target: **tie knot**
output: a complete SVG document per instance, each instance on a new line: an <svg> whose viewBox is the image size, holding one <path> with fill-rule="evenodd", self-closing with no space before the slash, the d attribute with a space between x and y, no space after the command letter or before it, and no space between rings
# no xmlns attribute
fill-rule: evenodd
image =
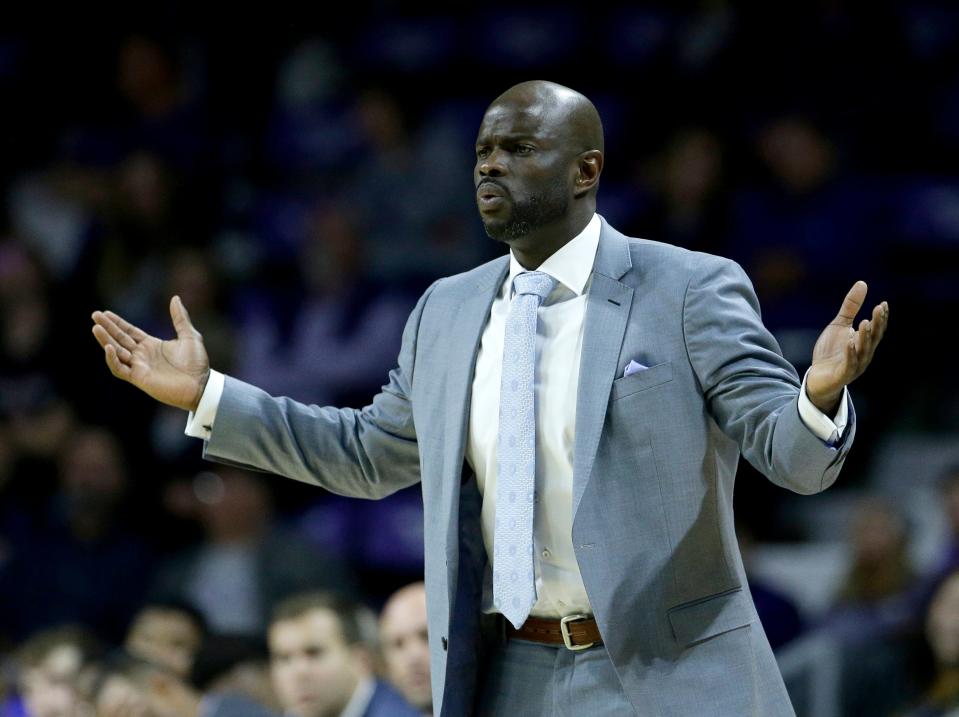
<svg viewBox="0 0 959 717"><path fill-rule="evenodd" d="M543 272L523 272L516 275L513 280L513 286L514 290L517 295L534 295L539 297L540 301L544 300L552 290L556 282L554 278Z"/></svg>

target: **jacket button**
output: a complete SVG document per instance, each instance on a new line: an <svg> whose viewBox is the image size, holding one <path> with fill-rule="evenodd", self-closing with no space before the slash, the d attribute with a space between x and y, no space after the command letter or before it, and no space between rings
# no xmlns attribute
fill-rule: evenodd
<svg viewBox="0 0 959 717"><path fill-rule="evenodd" d="M448 641L446 637L441 637L441 642L442 648L445 652L448 648Z"/></svg>

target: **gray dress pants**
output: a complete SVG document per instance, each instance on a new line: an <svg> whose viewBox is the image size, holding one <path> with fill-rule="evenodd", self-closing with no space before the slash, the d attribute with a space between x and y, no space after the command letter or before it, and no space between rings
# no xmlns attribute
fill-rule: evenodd
<svg viewBox="0 0 959 717"><path fill-rule="evenodd" d="M627 699L605 648L601 645L574 652L562 646L556 647L515 639L502 640L494 647L484 682L480 687L478 717L639 717Z"/></svg>

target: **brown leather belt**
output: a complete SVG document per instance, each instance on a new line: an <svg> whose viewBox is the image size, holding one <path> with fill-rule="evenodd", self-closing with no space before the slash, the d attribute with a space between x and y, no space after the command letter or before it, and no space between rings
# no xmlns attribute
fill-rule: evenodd
<svg viewBox="0 0 959 717"><path fill-rule="evenodd" d="M506 636L551 645L563 645L569 649L575 651L602 644L602 638L595 621L591 616L583 614L573 614L558 620L529 617L519 629L515 628L506 620Z"/></svg>

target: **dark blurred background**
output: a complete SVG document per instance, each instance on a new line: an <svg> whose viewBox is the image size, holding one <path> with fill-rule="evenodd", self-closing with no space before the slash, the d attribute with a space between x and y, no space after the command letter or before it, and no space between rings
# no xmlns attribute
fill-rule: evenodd
<svg viewBox="0 0 959 717"><path fill-rule="evenodd" d="M727 256L742 264L756 285L765 322L802 376L815 341L856 279L869 283L868 305L889 301L890 328L867 373L850 387L859 420L856 444L835 487L815 497L792 496L742 463L735 502L754 592L801 715L900 715L939 688L944 660L930 646L926 609L937 586L959 563L959 389L952 350L959 304L959 6L948 2L780 2L765 6L718 1L605 6L474 5L459 11L406 7L397 2L356 2L335 16L278 2L247 16L173 3L147 9L27 10L0 30L0 587L0 637L9 650L41 628L79 622L107 643L120 641L133 614L147 599L183 599L205 615L214 634L258 636L273 601L305 587L335 587L378 608L387 594L422 572L422 507L415 487L378 503L349 501L291 481L269 479L201 462L199 441L183 436L185 414L159 406L111 376L90 330L92 310L109 307L157 336L172 335L167 301L179 293L204 336L215 368L308 403L364 406L378 389L395 360L405 317L430 281L500 255L505 247L485 237L472 200L473 141L486 104L512 84L535 77L565 83L592 98L604 120L607 150L598 211L624 233Z"/></svg>

